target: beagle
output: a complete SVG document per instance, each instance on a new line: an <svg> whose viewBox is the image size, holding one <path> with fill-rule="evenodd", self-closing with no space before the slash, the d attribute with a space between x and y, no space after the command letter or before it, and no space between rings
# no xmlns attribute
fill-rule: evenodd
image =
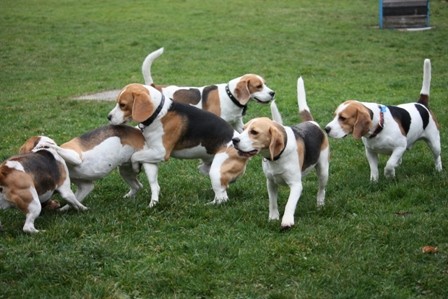
<svg viewBox="0 0 448 299"><path fill-rule="evenodd" d="M329 136L335 138L342 138L351 133L355 139L362 139L365 147L365 152L370 168L370 180L376 182L379 176L378 169L378 154L390 155L384 170L384 176L391 178L395 177L395 169L401 162L404 152L412 147L415 142L421 139L427 142L434 156L436 170L440 172L442 168L440 136L438 126L433 114L429 109L429 96L431 76L431 64L429 59L424 59L423 82L419 100L414 103L409 103L396 106L387 106L375 103L369 103L350 100L339 105L336 110L334 119L328 124L325 129Z"/></svg>
<svg viewBox="0 0 448 299"><path fill-rule="evenodd" d="M170 98L174 101L192 105L204 110L211 112L219 116L229 123L236 131L241 132L243 127L243 117L247 109L248 103L251 99L259 103L268 103L274 99L275 92L266 85L264 79L258 75L254 74L246 74L240 77L230 80L228 83L216 84L200 87L181 87L173 85L155 85L152 78L151 71L152 62L163 53L164 49L161 48L147 55L142 65L142 72L146 84L152 86L163 93L165 97Z"/></svg>
<svg viewBox="0 0 448 299"><path fill-rule="evenodd" d="M244 173L248 157L239 155L232 145L232 138L235 132L229 124L217 116L211 113L186 104L175 102L166 97L159 91L153 87L140 84L129 84L123 88L117 98L117 103L108 116L110 123L114 125L122 124L132 120L138 122L146 142L147 148L133 154L131 159L134 165L142 163L151 163L156 170L150 174L149 181L157 181L157 166L159 162L167 160L172 156L183 159L201 159L203 163L199 168L202 173L209 175L215 195L213 203L221 203L228 200L226 189L231 182ZM153 206L158 203L159 190L150 185L152 195L149 207Z"/></svg>
<svg viewBox="0 0 448 299"><path fill-rule="evenodd" d="M78 187L75 194L78 201L82 202L90 193L94 188L94 181L103 178L118 167L120 175L129 186L130 190L123 198L133 198L142 186L137 177L140 171L134 171L131 162L131 156L136 152L145 148L145 140L140 130L134 127L121 125L116 126L108 125L87 132L61 145L60 147L71 152L80 159L80 163L73 164L68 160L66 161L68 168L71 181ZM152 165L142 164L147 173L151 171ZM30 148L22 148L22 152L30 151ZM60 210L67 210L70 206L65 206Z"/></svg>
<svg viewBox="0 0 448 299"><path fill-rule="evenodd" d="M53 139L43 136L29 138L23 147L32 148L30 152L13 156L0 164L0 208L5 209L11 207L16 207L26 214L26 219L22 230L27 233L36 233L39 231L34 227L34 222L41 212L42 204L48 202L54 191L58 191L65 200L71 205L78 210L86 210L87 208L78 201L70 188L71 185L67 167L64 158L74 164L82 163L78 157L69 152L57 146Z"/></svg>
<svg viewBox="0 0 448 299"><path fill-rule="evenodd" d="M317 195L317 203L319 207L324 205L325 197L325 191L329 174L329 142L325 133L313 119L306 101L303 79L299 77L297 85L299 113L303 122L293 126L283 126L274 101L271 105L272 113L274 120L265 117L252 119L245 125L244 130L238 137L233 138L234 147L242 153L249 156L260 154L263 158L262 165L264 173L267 179L267 187L269 199L269 220L279 220L279 214L277 201L278 195L278 186L287 185L290 189L289 196L281 223L282 228L289 228L293 226L295 209L302 192L302 176L306 174L312 169L316 169L319 182L319 189Z"/></svg>

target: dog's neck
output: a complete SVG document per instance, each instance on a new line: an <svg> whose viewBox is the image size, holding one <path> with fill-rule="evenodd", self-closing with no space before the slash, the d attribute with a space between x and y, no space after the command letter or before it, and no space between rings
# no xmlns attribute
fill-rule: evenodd
<svg viewBox="0 0 448 299"><path fill-rule="evenodd" d="M373 138L377 136L383 129L384 125L384 114L387 110L387 107L383 105L378 105L379 112L378 117L377 124L375 130L370 134L369 138ZM374 118L374 114L372 112L371 116L373 122L374 121L373 116Z"/></svg>
<svg viewBox="0 0 448 299"><path fill-rule="evenodd" d="M228 83L225 87L225 89L226 93L233 103L240 108L244 109L243 110L242 113L243 117L246 113L247 109L247 105L242 105L232 93L230 90L229 84Z"/></svg>
<svg viewBox="0 0 448 299"><path fill-rule="evenodd" d="M154 112L149 118L144 121L140 123L139 124L138 126L143 132L144 128L145 128L151 125L157 117L161 111L165 103L165 97L162 93L161 98L161 100L158 106Z"/></svg>

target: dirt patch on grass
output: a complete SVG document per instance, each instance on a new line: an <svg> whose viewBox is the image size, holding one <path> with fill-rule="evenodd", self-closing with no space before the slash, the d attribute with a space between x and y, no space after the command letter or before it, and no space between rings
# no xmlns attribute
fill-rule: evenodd
<svg viewBox="0 0 448 299"><path fill-rule="evenodd" d="M115 101L120 91L121 90L108 90L110 91L105 91L97 93L85 95L77 97L74 97L74 99L79 100L92 100L111 101Z"/></svg>

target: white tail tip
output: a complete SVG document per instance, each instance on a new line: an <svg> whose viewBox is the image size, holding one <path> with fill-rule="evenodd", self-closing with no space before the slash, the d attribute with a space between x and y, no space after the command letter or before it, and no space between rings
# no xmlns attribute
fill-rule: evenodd
<svg viewBox="0 0 448 299"><path fill-rule="evenodd" d="M163 54L164 50L164 48L162 47L155 51L154 51L147 55L143 62L142 67L142 72L144 79L146 85L150 85L154 82L153 81L151 73L151 68L153 61Z"/></svg>
<svg viewBox="0 0 448 299"><path fill-rule="evenodd" d="M430 91L431 73L431 64L430 59L426 59L424 60L423 75L423 79L422 88L420 94L428 95L429 96Z"/></svg>

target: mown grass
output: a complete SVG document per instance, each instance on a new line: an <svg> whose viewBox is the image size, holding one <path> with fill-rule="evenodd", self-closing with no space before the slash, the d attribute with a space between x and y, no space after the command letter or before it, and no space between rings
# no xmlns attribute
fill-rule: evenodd
<svg viewBox="0 0 448 299"><path fill-rule="evenodd" d="M161 203L153 209L147 209L150 196L145 176L140 177L146 188L133 200L122 200L127 188L116 173L98 182L94 191L85 201L90 210L84 213L43 211L35 226L45 232L30 237L22 232L24 217L18 210L0 211L4 231L0 233L0 298L321 298L447 298L448 294L447 173L435 173L431 155L424 144L418 144L406 154L394 180L390 181L381 176L379 184L371 184L362 144L350 138L331 140L332 156L326 206L318 211L315 205L316 177L313 173L304 179L304 191L296 211L296 227L282 233L278 222L269 222L265 181L258 156L252 160L245 175L229 188L230 202L220 206L205 205L213 198L209 180L197 173L197 161L170 160L160 166ZM2 112L0 119L0 156L2 160L16 153L19 146L31 135L46 134L61 143L107 122L106 117L114 103L74 101L72 97L94 92L120 88L129 82L143 82L139 67L147 53L163 46L166 53L153 65L153 75L157 82L199 85L223 82L247 72L260 73L277 92L277 103L286 123L297 123L296 80L299 75L304 76L309 104L317 121L324 125L331 119L334 108L343 100L350 98L396 104L416 99L421 87L423 58L432 60L431 106L437 115L441 126L443 161L446 166L448 110L446 106L448 81L448 5L446 1L431 1L431 31L404 32L377 29L377 3L373 1L203 1L67 1L4 1L0 14L0 97ZM246 117L269 116L268 107L252 104ZM437 254L422 254L421 246L438 246ZM289 191L285 187L280 193L282 209Z"/></svg>

